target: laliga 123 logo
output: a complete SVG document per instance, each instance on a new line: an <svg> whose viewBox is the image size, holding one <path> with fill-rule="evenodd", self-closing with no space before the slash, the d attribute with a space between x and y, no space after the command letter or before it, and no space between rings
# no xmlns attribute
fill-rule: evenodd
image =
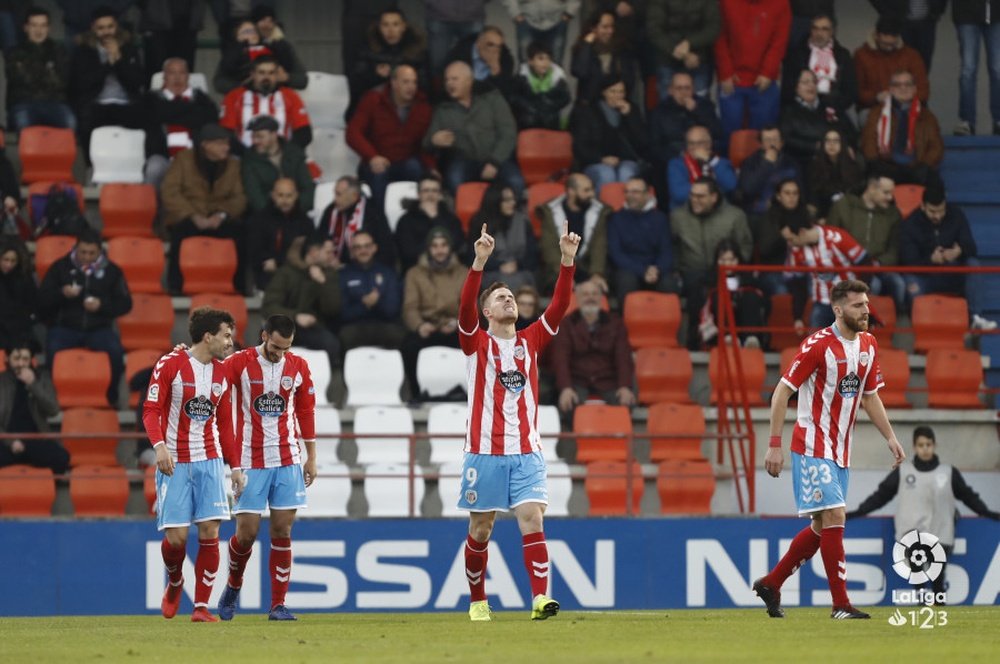
<svg viewBox="0 0 1000 664"><path fill-rule="evenodd" d="M919 586L935 581L942 573L948 556L936 535L915 530L905 533L893 546L893 570L901 577L917 588L904 591L893 590L892 599L894 604L926 605L919 609L901 612L898 608L888 620L890 625L900 627L908 624L925 629L947 625L947 613L943 610L935 611L931 606L945 603L947 595L943 592L936 594Z"/></svg>

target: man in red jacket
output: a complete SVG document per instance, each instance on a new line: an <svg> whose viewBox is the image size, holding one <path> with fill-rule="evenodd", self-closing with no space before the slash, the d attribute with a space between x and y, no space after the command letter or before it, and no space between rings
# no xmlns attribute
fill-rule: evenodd
<svg viewBox="0 0 1000 664"><path fill-rule="evenodd" d="M780 105L780 94L777 83L782 59L785 53L791 24L791 13L787 0L720 0L722 28L715 44L717 71L720 88L719 99L720 115L724 137L729 137L733 131L743 128L744 114L749 111L749 128L758 129L777 122Z"/></svg>
<svg viewBox="0 0 1000 664"><path fill-rule="evenodd" d="M386 187L392 181L418 181L423 173L433 167L433 160L421 147L421 141L430 123L432 110L423 93L418 90L416 69L408 65L399 65L393 71L387 84L369 91L363 96L355 113L348 124L346 138L348 145L364 159L359 167L359 177L371 186L373 204L382 209Z"/></svg>

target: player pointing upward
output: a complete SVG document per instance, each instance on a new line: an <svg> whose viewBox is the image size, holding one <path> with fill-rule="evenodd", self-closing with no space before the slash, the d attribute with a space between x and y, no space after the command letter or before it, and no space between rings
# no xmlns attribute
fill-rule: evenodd
<svg viewBox="0 0 1000 664"><path fill-rule="evenodd" d="M484 223L480 237L475 243L475 257L462 291L459 318L460 345L466 356L469 403L468 425L459 508L470 511L470 527L465 549L466 571L471 593L470 618L474 621L492 620L484 586L489 542L497 511L513 510L523 537L524 562L530 580L532 600L531 618L539 621L558 614L559 604L548 596L549 562L543 530L543 515L547 500L546 471L537 428L538 390L537 358L554 336L569 304L574 271L574 261L581 239L577 234L569 233L565 222L560 240L561 267L552 300L540 319L520 332L515 329L518 313L516 299L507 285L496 281L479 294L484 266L496 246ZM489 326L483 331L479 324L480 309Z"/></svg>

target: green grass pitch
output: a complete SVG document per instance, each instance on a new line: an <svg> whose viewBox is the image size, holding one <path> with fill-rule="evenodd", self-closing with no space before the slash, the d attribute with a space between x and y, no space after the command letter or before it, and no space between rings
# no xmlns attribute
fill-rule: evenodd
<svg viewBox="0 0 1000 664"><path fill-rule="evenodd" d="M264 614L238 614L232 623L192 624L184 614L171 621L152 616L0 618L0 661L34 664L42 662L236 662L273 662L279 664L302 662L502 662L509 664L528 662L785 662L921 662L994 661L1000 649L999 611L994 607L946 607L948 625L927 629L908 624L896 628L887 622L895 609L875 606L870 621L833 621L827 609L789 609L786 620L768 619L763 609L584 612L566 611L548 621L530 622L527 611L497 612L494 623L470 623L465 614L301 614L298 623L268 623Z"/></svg>

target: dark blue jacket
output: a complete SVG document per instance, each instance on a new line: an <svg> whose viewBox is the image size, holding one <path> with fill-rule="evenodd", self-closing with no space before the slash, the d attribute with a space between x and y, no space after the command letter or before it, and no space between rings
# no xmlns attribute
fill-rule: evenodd
<svg viewBox="0 0 1000 664"><path fill-rule="evenodd" d="M977 247L964 212L955 204L947 204L945 217L940 224L933 224L921 209L917 210L901 224L900 252L899 256L901 265L931 265L931 257L936 247L950 248L957 242L963 252L958 262L964 263L965 259L977 256Z"/></svg>
<svg viewBox="0 0 1000 664"><path fill-rule="evenodd" d="M673 271L674 262L669 219L665 213L655 207L655 198L641 211L635 211L624 208L610 215L608 227L608 252L612 265L641 277L649 265L656 265L662 275Z"/></svg>
<svg viewBox="0 0 1000 664"><path fill-rule="evenodd" d="M779 182L787 178L794 178L802 186L802 173L795 159L785 151L781 152L776 162L772 163L764 158L764 150L760 149L744 161L741 166L737 193L740 204L748 214L765 212Z"/></svg>
<svg viewBox="0 0 1000 664"><path fill-rule="evenodd" d="M719 146L723 144L723 137L721 123L716 113L715 106L711 100L695 96L696 104L694 110L690 111L676 103L673 98L669 97L650 112L648 122L652 148L652 156L657 163L666 163L671 159L680 156L686 148L686 132L693 126L704 126L709 130L713 145Z"/></svg>
<svg viewBox="0 0 1000 664"><path fill-rule="evenodd" d="M342 269L339 274L342 295L341 324L366 321L378 321L393 322L399 319L401 311L401 295L402 291L399 277L393 269L382 264L375 260L367 267L362 267L353 261ZM378 289L380 297L375 306L370 309L362 302L362 298L374 289Z"/></svg>

